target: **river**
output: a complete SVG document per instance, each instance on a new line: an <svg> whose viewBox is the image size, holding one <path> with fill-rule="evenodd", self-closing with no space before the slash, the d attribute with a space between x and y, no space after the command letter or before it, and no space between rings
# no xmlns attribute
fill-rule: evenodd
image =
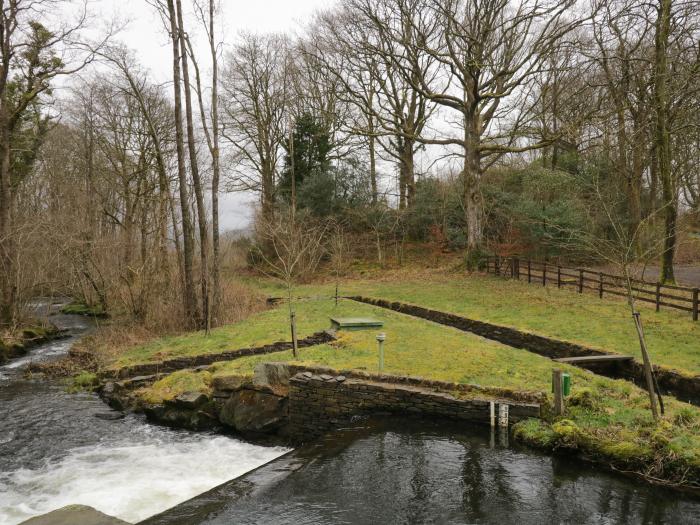
<svg viewBox="0 0 700 525"><path fill-rule="evenodd" d="M700 523L700 500L684 494L652 486L566 457L553 457L511 444L485 430L458 424L420 420L384 418L380 420L358 422L355 426L330 435L317 444L299 449L256 470L146 521L142 525L303 525L441 524L548 525L552 524L593 525L621 524L636 525L690 525Z"/></svg>
<svg viewBox="0 0 700 525"><path fill-rule="evenodd" d="M121 414L110 410L94 393L69 394L62 383L23 378L23 369L29 362L55 358L65 353L81 334L90 328L90 321L83 317L56 315L50 319L60 327L71 329L72 337L36 347L29 355L0 367L0 525L14 525L28 518L71 504L84 504L132 523L142 520L274 459L288 450L278 447L261 447L222 435L172 430L148 424L142 416L131 415L116 420Z"/></svg>

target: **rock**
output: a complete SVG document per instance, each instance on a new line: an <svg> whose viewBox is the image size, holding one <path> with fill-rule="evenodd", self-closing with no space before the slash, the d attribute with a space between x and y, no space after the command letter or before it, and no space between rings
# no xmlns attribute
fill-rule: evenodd
<svg viewBox="0 0 700 525"><path fill-rule="evenodd" d="M342 375L340 375L336 377L336 381L339 382L344 382L346 380L346 376Z"/></svg>
<svg viewBox="0 0 700 525"><path fill-rule="evenodd" d="M95 417L101 419L111 421L123 419L125 417L125 413L115 411L113 412L108 412L98 413L94 414Z"/></svg>
<svg viewBox="0 0 700 525"><path fill-rule="evenodd" d="M219 425L216 418L204 410L197 410L180 408L172 406L158 405L153 405L142 408L148 420L174 428L181 428L198 431L212 429Z"/></svg>
<svg viewBox="0 0 700 525"><path fill-rule="evenodd" d="M198 408L205 404L208 400L208 397L203 392L186 392L179 395L171 402L175 407L185 409L193 410Z"/></svg>
<svg viewBox="0 0 700 525"><path fill-rule="evenodd" d="M228 376L217 376L213 378L211 383L213 390L217 391L226 392L230 392L235 391L240 389L247 380L247 379L241 376L233 375Z"/></svg>
<svg viewBox="0 0 700 525"><path fill-rule="evenodd" d="M251 389L242 389L235 393L224 404L219 415L219 420L224 424L234 428L240 432L264 433L276 431L286 423L288 412L287 402L288 398Z"/></svg>
<svg viewBox="0 0 700 525"><path fill-rule="evenodd" d="M288 389L290 376L290 371L288 366L284 363L276 363L262 363L257 365L254 370L253 384L257 386L267 386L274 390L281 388Z"/></svg>
<svg viewBox="0 0 700 525"><path fill-rule="evenodd" d="M128 525L128 523L100 512L91 507L80 505L70 505L44 515L32 518L21 523L20 525Z"/></svg>
<svg viewBox="0 0 700 525"><path fill-rule="evenodd" d="M320 376L322 380L327 381L328 381L334 378L330 375L326 374L321 374Z"/></svg>

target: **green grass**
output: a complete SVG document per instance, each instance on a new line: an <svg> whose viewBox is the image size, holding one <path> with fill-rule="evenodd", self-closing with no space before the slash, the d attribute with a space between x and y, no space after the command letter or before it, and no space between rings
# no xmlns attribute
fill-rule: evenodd
<svg viewBox="0 0 700 525"><path fill-rule="evenodd" d="M607 379L577 368L556 364L572 375L573 389L568 401L567 414L564 418L522 422L515 430L519 439L542 448L569 448L624 468L687 484L687 476L698 476L700 472L700 410L671 398L665 398L667 413L661 422L655 423L651 417L647 393L627 381ZM526 351L513 348L447 327L387 310L344 300L336 308L331 299L298 301L297 310L300 333L305 334L328 327L328 316L366 316L382 320L387 336L384 371L391 374L416 376L453 382L530 391L549 391L553 363L548 359ZM378 356L375 337L378 330L339 332L338 340L330 344L300 349L299 359L293 361L291 351L242 358L213 365L206 372L180 371L169 375L139 393L145 402L159 403L188 391L210 392L212 379L218 376L235 375L250 376L258 362L284 361L342 369L378 371ZM153 358L164 353L183 355L192 352L213 351L287 338L287 311L284 304L277 308L254 316L245 322L220 329L210 336L200 333L171 338L139 348L137 356Z"/></svg>
<svg viewBox="0 0 700 525"><path fill-rule="evenodd" d="M411 303L476 319L623 354L640 357L639 345L634 325L626 301L612 297L601 300L594 294L579 294L571 290L559 289L475 274L469 276L459 273L410 276L380 280L354 280L341 283L340 294L345 295L361 295ZM693 322L688 314L676 311L656 311L642 302L640 307L648 345L653 362L691 375L700 374L700 322ZM335 284L330 283L322 285L307 285L296 288L299 295L333 295ZM281 287L270 281L260 281L259 286L269 295L280 295Z"/></svg>

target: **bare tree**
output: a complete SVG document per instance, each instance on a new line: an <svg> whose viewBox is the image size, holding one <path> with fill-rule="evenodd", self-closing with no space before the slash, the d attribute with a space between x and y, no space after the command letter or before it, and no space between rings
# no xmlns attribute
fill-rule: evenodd
<svg viewBox="0 0 700 525"><path fill-rule="evenodd" d="M370 15L386 21L381 25L388 38L400 44L399 52L394 58L397 69L420 94L435 103L457 113L461 132L459 136L418 137L425 144L457 146L463 159L463 195L468 247L475 248L482 244L484 225L480 183L485 170L505 154L523 152L543 147L551 143L552 138L536 141L527 140L527 130L533 115L528 111L533 88L529 81L546 67L546 58L563 44L565 37L583 22L580 17L567 17L575 5L575 1L499 0L430 0L425 8L415 14L410 0L388 0L378 3L383 8L379 12L373 0L363 0ZM423 68L426 55L434 58L438 71ZM399 29L408 20L410 40Z"/></svg>
<svg viewBox="0 0 700 525"><path fill-rule="evenodd" d="M294 358L298 357L298 351L296 327L296 315L293 291L298 279L308 276L315 271L324 253L324 247L323 242L328 228L326 224L317 224L305 217L292 216L291 208L288 213L281 213L270 220L258 223L258 253L263 263L260 269L268 275L282 281L286 288Z"/></svg>
<svg viewBox="0 0 700 525"><path fill-rule="evenodd" d="M278 35L243 35L228 58L222 83L225 99L225 117L222 134L241 158L230 186L237 190L250 190L259 192L263 221L269 222L273 216L279 167L282 161L283 145L286 139L287 111L289 99L289 82L287 53L289 44L285 37Z"/></svg>
<svg viewBox="0 0 700 525"><path fill-rule="evenodd" d="M89 20L86 4L78 5L77 15L54 27L47 27L43 18L43 13L67 6L68 2L57 2L53 0L13 0L0 4L0 264L0 326L12 324L15 317L16 285L13 281L17 269L14 254L15 250L13 238L13 212L16 189L36 154L44 128L41 127L41 101L48 95L53 81L58 77L69 75L81 69L94 59L94 50L100 48L107 39L89 46L82 34ZM33 134L37 140L24 145L32 145L32 151L18 151L13 143L19 136ZM33 113L36 118L28 118Z"/></svg>

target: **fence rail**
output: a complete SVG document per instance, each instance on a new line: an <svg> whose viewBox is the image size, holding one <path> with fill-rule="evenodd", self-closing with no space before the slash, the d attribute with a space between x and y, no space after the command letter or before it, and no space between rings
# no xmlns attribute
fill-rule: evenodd
<svg viewBox="0 0 700 525"><path fill-rule="evenodd" d="M623 276L582 268L566 267L550 263L514 257L488 256L486 260L486 272L497 276L508 277L546 286L551 283L559 288L570 287L581 293L585 290L596 292L602 300L605 294L627 297L625 281ZM700 309L700 289L650 282L639 279L630 279L636 300L653 304L658 312L662 306L691 313L694 321L698 321Z"/></svg>

